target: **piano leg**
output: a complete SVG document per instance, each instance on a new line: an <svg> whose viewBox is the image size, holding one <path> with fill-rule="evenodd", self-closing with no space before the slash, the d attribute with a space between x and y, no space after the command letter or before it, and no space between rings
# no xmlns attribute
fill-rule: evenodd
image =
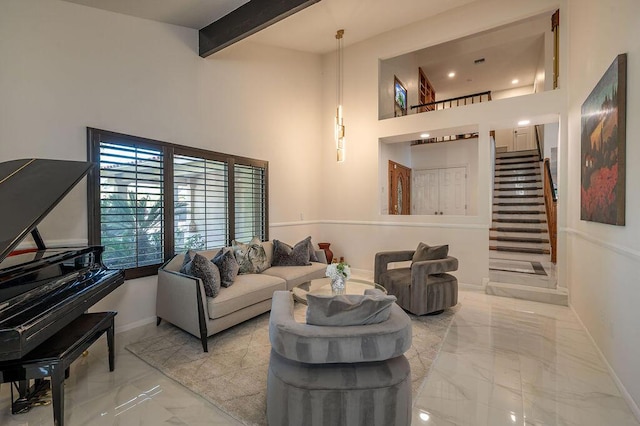
<svg viewBox="0 0 640 426"><path fill-rule="evenodd" d="M114 333L114 322L112 317L110 326L107 330L108 357L109 363L109 369L111 372L114 371L115 352Z"/></svg>
<svg viewBox="0 0 640 426"><path fill-rule="evenodd" d="M65 370L61 364L56 364L52 369L51 373L53 409L54 421L54 426L63 426L64 422L64 390Z"/></svg>

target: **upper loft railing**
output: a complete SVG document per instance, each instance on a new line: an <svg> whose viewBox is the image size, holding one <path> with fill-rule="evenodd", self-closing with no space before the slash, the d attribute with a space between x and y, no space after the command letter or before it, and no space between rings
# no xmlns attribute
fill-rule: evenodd
<svg viewBox="0 0 640 426"><path fill-rule="evenodd" d="M491 101L491 91L482 92L448 99L416 105L409 107L413 110L417 108L418 112L423 112L447 109L455 107L490 101Z"/></svg>

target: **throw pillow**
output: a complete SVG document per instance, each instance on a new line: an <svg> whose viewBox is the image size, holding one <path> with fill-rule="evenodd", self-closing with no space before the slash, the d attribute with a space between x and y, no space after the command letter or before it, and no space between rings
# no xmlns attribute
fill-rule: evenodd
<svg viewBox="0 0 640 426"><path fill-rule="evenodd" d="M319 262L319 260L315 251L313 243L311 242L311 238L310 236L305 240L308 240L309 252L309 260L312 262Z"/></svg>
<svg viewBox="0 0 640 426"><path fill-rule="evenodd" d="M180 273L186 273L185 270L186 266L193 258L197 252L194 250L190 249L185 253L182 265L180 269Z"/></svg>
<svg viewBox="0 0 640 426"><path fill-rule="evenodd" d="M306 319L307 324L323 326L342 326L375 324L388 320L391 310L392 304L397 300L395 296L390 295L386 295L379 291L375 292L367 292L363 295L339 295L335 296L307 294L307 301L308 305Z"/></svg>
<svg viewBox="0 0 640 426"><path fill-rule="evenodd" d="M217 266L210 261L205 257L197 253L185 267L185 274L201 279L203 283L205 292L208 297L216 297L219 293L221 282L220 275Z"/></svg>
<svg viewBox="0 0 640 426"><path fill-rule="evenodd" d="M232 246L233 252L239 265L239 274L259 273L267 269L271 266L268 261L265 251L258 237L253 237L251 241L247 244L246 244L232 240Z"/></svg>
<svg viewBox="0 0 640 426"><path fill-rule="evenodd" d="M225 247L220 250L214 257L212 261L219 269L221 280L221 285L224 287L230 287L238 274L239 269L239 265L234 256L232 249Z"/></svg>
<svg viewBox="0 0 640 426"><path fill-rule="evenodd" d="M305 266L310 265L310 252L309 248L310 244L310 237L309 237L299 242L293 247L279 240L273 240L274 248L274 253L272 263L273 266Z"/></svg>
<svg viewBox="0 0 640 426"><path fill-rule="evenodd" d="M426 244L421 242L418 246L413 256L412 261L413 262L442 259L446 258L448 255L448 245L433 246L431 247Z"/></svg>

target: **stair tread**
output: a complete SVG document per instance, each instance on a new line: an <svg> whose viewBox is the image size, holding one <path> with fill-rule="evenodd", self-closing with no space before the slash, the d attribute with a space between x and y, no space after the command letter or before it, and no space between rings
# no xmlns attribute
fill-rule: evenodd
<svg viewBox="0 0 640 426"><path fill-rule="evenodd" d="M525 202L521 203L507 202L500 202L496 203L493 203L494 206L544 206L544 202Z"/></svg>
<svg viewBox="0 0 640 426"><path fill-rule="evenodd" d="M524 195L495 195L494 198L511 198L509 199L518 198L543 198L543 195L539 194L526 194Z"/></svg>
<svg viewBox="0 0 640 426"><path fill-rule="evenodd" d="M521 247L499 246L490 246L489 249L495 251L518 252L523 253L540 254L550 254L550 250L546 249L532 248Z"/></svg>
<svg viewBox="0 0 640 426"><path fill-rule="evenodd" d="M527 219L511 218L507 219L503 218L496 218L498 219L493 219L493 222L506 223L522 223L539 224L546 223L546 219Z"/></svg>
<svg viewBox="0 0 640 426"><path fill-rule="evenodd" d="M549 243L549 239L539 238L518 237L500 236L490 236L490 240L509 242L530 243L541 244L545 243Z"/></svg>
<svg viewBox="0 0 640 426"><path fill-rule="evenodd" d="M532 215L543 214L547 213L545 211L533 210L497 210L492 213L497 214L518 215Z"/></svg>
<svg viewBox="0 0 640 426"><path fill-rule="evenodd" d="M503 232L508 232L531 233L546 233L547 231L546 229L540 228L528 228L506 227L493 227L489 229L491 230L489 231Z"/></svg>

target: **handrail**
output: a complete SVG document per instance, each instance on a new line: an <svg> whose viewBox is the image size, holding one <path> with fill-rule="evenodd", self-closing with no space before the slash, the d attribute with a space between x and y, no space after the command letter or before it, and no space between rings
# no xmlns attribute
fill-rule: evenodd
<svg viewBox="0 0 640 426"><path fill-rule="evenodd" d="M535 131L535 135L537 148L539 157L539 161L543 161L543 154L540 142L539 131L539 125L535 125L534 127Z"/></svg>
<svg viewBox="0 0 640 426"><path fill-rule="evenodd" d="M468 105L466 100L470 98L472 104L475 103L474 98L479 96L479 102L482 103L482 96L487 96L489 101L491 101L491 91L486 91L467 95L461 96L453 98L416 105L411 106L410 109L415 109L424 107L435 106L438 104L443 104L443 108L445 103L449 102L449 107L452 107L452 102L457 101L456 106L460 106L459 101L464 99L465 101L463 105ZM438 109L437 107L433 109ZM429 111L429 109L426 110Z"/></svg>
<svg viewBox="0 0 640 426"><path fill-rule="evenodd" d="M545 173L544 171L544 195L548 228L549 234L549 240L551 248L551 262L556 264L557 258L557 195L553 184L553 180L550 167L550 160L545 157L544 162Z"/></svg>

